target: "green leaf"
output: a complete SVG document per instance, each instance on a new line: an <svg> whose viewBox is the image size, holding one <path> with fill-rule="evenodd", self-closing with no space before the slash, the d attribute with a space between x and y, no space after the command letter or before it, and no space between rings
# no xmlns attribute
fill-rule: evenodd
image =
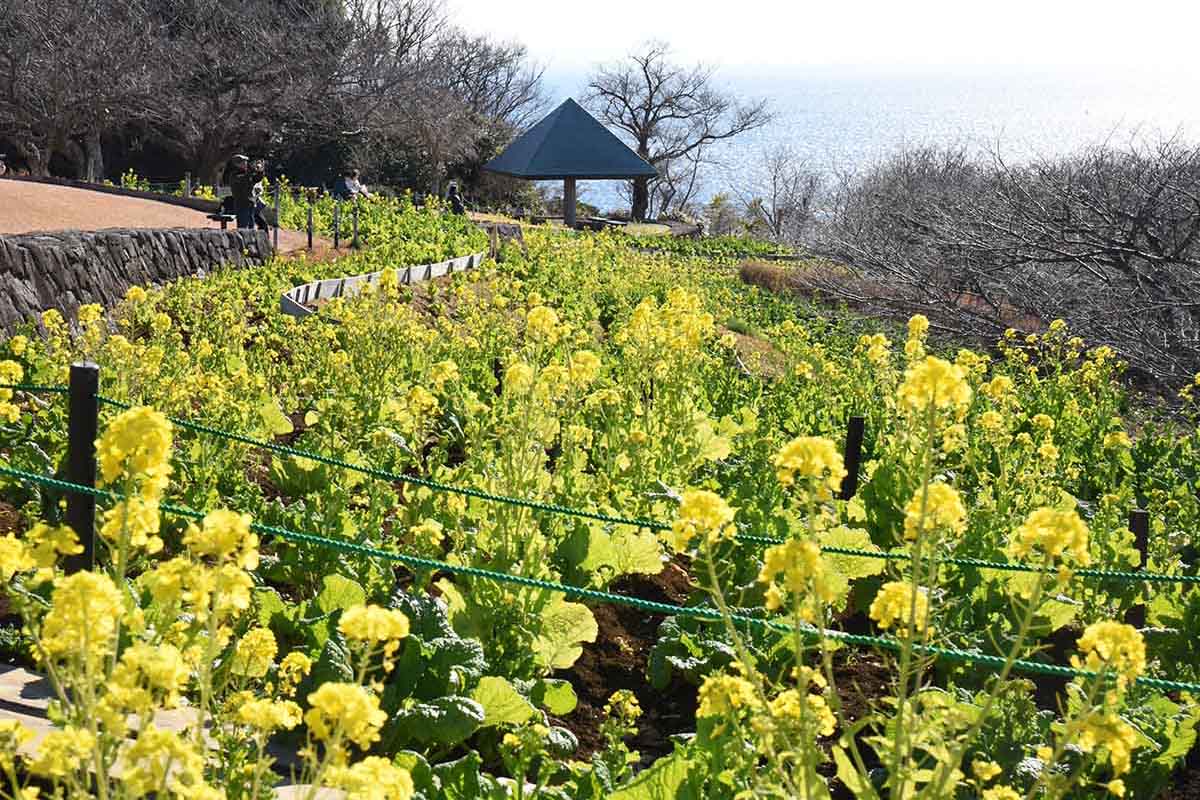
<svg viewBox="0 0 1200 800"><path fill-rule="evenodd" d="M657 575L663 570L662 551L658 538L650 530L643 530L639 532L624 530L612 536L613 560L616 575L638 574Z"/></svg>
<svg viewBox="0 0 1200 800"><path fill-rule="evenodd" d="M491 777L481 773L482 761L477 753L472 752L455 761L435 765L432 770L440 782L444 800L476 800L480 798L488 799L499 796L503 796L497 783Z"/></svg>
<svg viewBox="0 0 1200 800"><path fill-rule="evenodd" d="M832 750L837 769L836 776L859 800L878 800L878 796L870 781L855 768L842 746L835 745Z"/></svg>
<svg viewBox="0 0 1200 800"><path fill-rule="evenodd" d="M531 698L535 704L545 709L550 713L559 717L570 713L576 708L578 700L572 685L566 680L545 678L536 682L531 693Z"/></svg>
<svg viewBox="0 0 1200 800"><path fill-rule="evenodd" d="M307 677L296 692L296 697L304 697L327 682L354 682L354 672L350 662L350 654L340 633L335 631L324 643L320 654Z"/></svg>
<svg viewBox="0 0 1200 800"><path fill-rule="evenodd" d="M413 751L406 750L398 753L393 757L393 762L396 766L408 770L412 778L415 790L422 793L431 798L437 795L438 787L431 767L423 756Z"/></svg>
<svg viewBox="0 0 1200 800"><path fill-rule="evenodd" d="M470 698L459 696L449 696L422 703L398 711L389 722L381 746L400 747L412 741L427 745L433 743L448 747L461 743L473 734L484 722L485 716L482 706Z"/></svg>
<svg viewBox="0 0 1200 800"><path fill-rule="evenodd" d="M648 768L642 771L628 783L608 796L609 800L674 800L687 777L691 764L689 760L677 753L670 756L661 758Z"/></svg>
<svg viewBox="0 0 1200 800"><path fill-rule="evenodd" d="M258 409L264 428L274 435L286 435L294 432L294 427L290 420L280 409L277 402L273 399L268 399L261 404Z"/></svg>
<svg viewBox="0 0 1200 800"><path fill-rule="evenodd" d="M530 702L517 691L515 687L504 678L495 676L487 676L482 678L472 695L473 699L481 705L484 711L483 727L490 727L500 725L520 725L536 715L537 711Z"/></svg>
<svg viewBox="0 0 1200 800"><path fill-rule="evenodd" d="M322 588L310 604L310 608L322 614L329 614L335 611L347 609L364 604L366 600L366 592L357 582L339 575L333 574L322 577Z"/></svg>
<svg viewBox="0 0 1200 800"><path fill-rule="evenodd" d="M853 580L879 574L885 571L886 561L880 559L834 554L823 554L821 559L848 580ZM824 547L837 547L882 552L874 545L868 532L862 529L837 526L819 535L819 544Z"/></svg>
<svg viewBox="0 0 1200 800"><path fill-rule="evenodd" d="M532 650L540 665L550 669L566 669L573 665L582 652L581 642L595 642L598 631L597 624L590 610L581 604L565 601L559 594L541 614L538 621L539 629L532 644Z"/></svg>
<svg viewBox="0 0 1200 800"><path fill-rule="evenodd" d="M257 622L260 627L272 627L272 622L277 614L285 618L287 611L287 606L285 602L275 589L264 587L260 587L253 590L253 595L256 602L257 614Z"/></svg>

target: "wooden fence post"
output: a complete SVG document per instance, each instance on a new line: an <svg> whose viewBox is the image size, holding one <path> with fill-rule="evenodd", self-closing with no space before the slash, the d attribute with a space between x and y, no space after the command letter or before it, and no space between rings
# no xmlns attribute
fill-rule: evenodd
<svg viewBox="0 0 1200 800"><path fill-rule="evenodd" d="M90 361L71 364L70 371L68 401L68 450L66 472L66 481L92 488L96 485L96 465L95 442L98 436L99 394L99 367ZM68 491L66 501L66 522L74 531L83 549L82 553L67 558L64 565L66 572L71 573L93 568L95 563L95 519L96 499L94 495Z"/></svg>
<svg viewBox="0 0 1200 800"><path fill-rule="evenodd" d="M278 179L275 184L274 199L274 210L275 214L273 236L273 247L274 251L278 252L279 242L280 216L281 202L281 183Z"/></svg>
<svg viewBox="0 0 1200 800"><path fill-rule="evenodd" d="M307 208L307 246L309 251L312 251L313 247L314 226L313 211L312 203L310 198Z"/></svg>
<svg viewBox="0 0 1200 800"><path fill-rule="evenodd" d="M859 470L865 426L865 417L856 415L849 417L844 454L844 466L846 470L846 474L843 479L841 489L841 499L846 500L853 498L857 491Z"/></svg>
<svg viewBox="0 0 1200 800"><path fill-rule="evenodd" d="M1140 556L1138 571L1146 570L1148 562L1149 513L1145 510L1136 508L1130 511L1128 525L1134 536L1134 545ZM1146 602L1144 584L1142 602L1129 609L1125 616L1126 623L1140 629L1146 625Z"/></svg>
<svg viewBox="0 0 1200 800"><path fill-rule="evenodd" d="M185 172L184 181L185 197L191 197L193 192L192 177L190 171Z"/></svg>
<svg viewBox="0 0 1200 800"><path fill-rule="evenodd" d="M352 240L351 247L357 249L359 245L358 239L359 231L359 203L356 197L354 202L352 214Z"/></svg>
<svg viewBox="0 0 1200 800"><path fill-rule="evenodd" d="M340 200L335 200L333 212L333 245L335 250L339 248L340 244L340 212L341 204Z"/></svg>

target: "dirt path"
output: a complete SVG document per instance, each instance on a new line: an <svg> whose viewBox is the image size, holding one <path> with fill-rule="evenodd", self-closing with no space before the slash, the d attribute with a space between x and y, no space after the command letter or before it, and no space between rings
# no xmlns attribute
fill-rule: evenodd
<svg viewBox="0 0 1200 800"><path fill-rule="evenodd" d="M22 181L0 180L0 234L64 230L98 230L106 228L219 228L219 223L208 219L204 212L152 200L113 195L81 189ZM285 253L303 250L307 243L305 233L281 229L279 236L280 251ZM319 251L329 249L330 243L322 241L314 243Z"/></svg>

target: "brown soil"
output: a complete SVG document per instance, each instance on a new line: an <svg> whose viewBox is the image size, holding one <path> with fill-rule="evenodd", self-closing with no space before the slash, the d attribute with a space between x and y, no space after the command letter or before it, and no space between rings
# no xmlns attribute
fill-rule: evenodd
<svg viewBox="0 0 1200 800"><path fill-rule="evenodd" d="M605 745L598 731L604 718L603 707L614 691L630 689L637 697L644 714L638 723L638 734L627 744L640 753L642 767L673 750L670 735L695 730L696 688L678 680L661 693L650 687L645 673L650 650L657 639L657 628L665 617L625 606L599 605L592 608L599 629L596 642L585 646L583 653L572 668L561 675L572 683L578 697L577 709L558 723L572 730L581 744L576 757L585 759ZM657 576L626 576L609 587L614 592L665 603L683 603L692 589L686 570L672 562Z"/></svg>

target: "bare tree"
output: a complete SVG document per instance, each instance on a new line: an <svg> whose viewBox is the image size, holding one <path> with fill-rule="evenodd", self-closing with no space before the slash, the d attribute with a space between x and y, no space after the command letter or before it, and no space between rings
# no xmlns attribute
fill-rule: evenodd
<svg viewBox="0 0 1200 800"><path fill-rule="evenodd" d="M76 174L97 180L103 172L99 138L138 114L151 94L155 80L150 54L155 32L140 0L0 0L0 136L12 141L18 154L36 175L48 175L51 160L58 155L72 164Z"/></svg>
<svg viewBox="0 0 1200 800"><path fill-rule="evenodd" d="M668 45L651 41L619 63L601 67L590 77L585 101L603 122L623 132L631 139L636 152L661 171L674 161L690 158L697 162L714 144L766 125L772 117L765 100L743 104L712 86L715 69L701 65L685 68L670 62ZM632 185L632 217L644 221L649 210L651 179L639 178Z"/></svg>
<svg viewBox="0 0 1200 800"><path fill-rule="evenodd" d="M733 181L734 189L752 231L762 234L773 242L794 245L804 241L814 220L815 209L823 188L824 180L821 173L810 168L790 145L780 144L764 151L761 155L756 175L748 185L741 181Z"/></svg>
<svg viewBox="0 0 1200 800"><path fill-rule="evenodd" d="M1128 150L1099 145L1073 156L1013 166L997 155L978 163L959 150L911 150L840 188L821 250L858 269L859 281L832 283L821 288L866 305L937 314L943 325L963 333L991 338L1009 326L1035 328L1061 317L1088 342L1113 345L1140 376L1170 385L1191 379L1200 367L1200 308L1195 299L1200 291L1200 148L1171 140L1152 144L1134 143Z"/></svg>

